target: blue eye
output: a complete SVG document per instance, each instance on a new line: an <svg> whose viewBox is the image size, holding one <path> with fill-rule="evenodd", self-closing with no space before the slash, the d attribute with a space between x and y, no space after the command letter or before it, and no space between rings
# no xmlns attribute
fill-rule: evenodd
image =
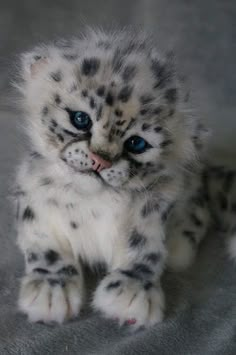
<svg viewBox="0 0 236 355"><path fill-rule="evenodd" d="M68 109L66 110L69 114L71 123L78 129L80 130L87 131L91 129L92 123L90 116L85 112L81 111L72 111Z"/></svg>
<svg viewBox="0 0 236 355"><path fill-rule="evenodd" d="M125 146L126 150L134 154L140 154L144 152L152 146L141 137L137 136L132 136L125 141Z"/></svg>

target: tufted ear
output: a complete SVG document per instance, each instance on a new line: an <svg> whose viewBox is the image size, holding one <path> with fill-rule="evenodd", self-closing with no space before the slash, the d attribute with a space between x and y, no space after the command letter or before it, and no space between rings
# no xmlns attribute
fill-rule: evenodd
<svg viewBox="0 0 236 355"><path fill-rule="evenodd" d="M49 64L49 54L47 48L46 48L41 47L37 48L33 51L25 53L22 56L22 75L25 80L29 80L36 77L39 72L46 66Z"/></svg>

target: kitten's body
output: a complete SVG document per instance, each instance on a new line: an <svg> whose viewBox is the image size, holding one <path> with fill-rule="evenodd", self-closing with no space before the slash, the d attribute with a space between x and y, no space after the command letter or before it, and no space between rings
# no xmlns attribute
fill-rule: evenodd
<svg viewBox="0 0 236 355"><path fill-rule="evenodd" d="M134 37L127 32L110 35L92 32L83 39L64 44L38 48L24 57L23 83L20 88L23 94L27 120L27 131L31 139L34 152L22 166L18 178L19 189L17 193L19 204L18 218L19 244L25 255L26 263L26 275L22 282L19 305L31 320L55 321L60 322L78 314L83 302L83 277L80 264L81 260L92 266L96 263L105 263L109 273L99 285L94 296L93 305L109 317L119 318L122 325L126 320L136 326L155 324L162 319L164 303L160 280L167 258L173 267L183 268L192 262L197 247L204 236L210 222L208 207L209 199L206 189L209 174L203 173L201 158L203 129L199 121L186 113L184 100L171 61L161 58L148 41ZM89 115L91 127L83 131L75 125L75 114L82 111ZM145 138L145 149L140 153L130 152L130 136ZM96 159L106 165L105 169L95 168ZM229 175L224 174L220 177L225 181Z"/></svg>

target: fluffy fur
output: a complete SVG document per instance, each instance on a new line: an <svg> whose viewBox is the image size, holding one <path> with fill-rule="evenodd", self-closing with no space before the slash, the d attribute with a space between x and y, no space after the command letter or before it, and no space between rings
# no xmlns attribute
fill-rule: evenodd
<svg viewBox="0 0 236 355"><path fill-rule="evenodd" d="M84 37L37 48L22 57L21 81L18 85L23 97L22 104L25 113L26 131L31 141L32 149L21 166L17 179L18 223L18 243L25 257L26 274L22 281L19 302L20 309L33 321L61 322L78 315L85 299L81 262L85 262L92 267L98 263L105 263L108 272L95 291L92 304L107 317L119 318L120 324L128 323L135 327L153 325L163 319L164 299L160 279L167 261L171 267L181 269L189 265L193 261L198 245L203 238L211 220L208 205L211 197L208 187L212 171L204 169L201 156L205 130L199 120L190 115L174 67L172 57L162 57L148 38L127 32L105 33L98 31L88 31ZM235 205L223 194L230 191L234 181L234 173L222 171L218 188L216 205L220 211L235 213ZM77 129L70 120L70 112L84 111L91 117L92 125L86 132ZM126 142L132 136L140 136L148 142L149 146L142 154L135 154L126 149ZM92 151L112 163L111 167L95 173L90 155ZM231 239L234 246L233 258L235 256L235 239Z"/></svg>

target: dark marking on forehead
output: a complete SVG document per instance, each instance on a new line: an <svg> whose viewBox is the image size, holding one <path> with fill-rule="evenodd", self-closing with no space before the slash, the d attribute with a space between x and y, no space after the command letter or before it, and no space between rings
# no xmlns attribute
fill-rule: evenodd
<svg viewBox="0 0 236 355"><path fill-rule="evenodd" d="M102 49L107 50L111 48L111 43L108 41L104 40L100 40L97 44L97 47Z"/></svg>
<svg viewBox="0 0 236 355"><path fill-rule="evenodd" d="M157 107L153 110L153 114L156 115L160 115L162 113L163 109L162 107Z"/></svg>
<svg viewBox="0 0 236 355"><path fill-rule="evenodd" d="M176 110L172 109L169 111L168 117L172 117L174 115L175 111Z"/></svg>
<svg viewBox="0 0 236 355"><path fill-rule="evenodd" d="M130 64L126 66L123 71L122 75L122 79L126 82L130 81L131 80L135 77L137 70L136 66L131 64Z"/></svg>
<svg viewBox="0 0 236 355"><path fill-rule="evenodd" d="M114 98L112 94L110 93L112 92L108 92L106 98L106 103L107 105L112 106L114 102Z"/></svg>
<svg viewBox="0 0 236 355"><path fill-rule="evenodd" d="M125 103L130 99L132 92L132 87L127 85L128 86L123 87L120 92L118 96L118 98L121 102Z"/></svg>
<svg viewBox="0 0 236 355"><path fill-rule="evenodd" d="M136 120L133 118L132 117L126 129L127 132L130 128L132 128L135 123Z"/></svg>
<svg viewBox="0 0 236 355"><path fill-rule="evenodd" d="M101 86L99 86L96 92L99 97L103 97L105 93L105 86L103 85Z"/></svg>
<svg viewBox="0 0 236 355"><path fill-rule="evenodd" d="M83 89L81 93L82 97L86 98L88 96L88 92L85 88L84 91Z"/></svg>
<svg viewBox="0 0 236 355"><path fill-rule="evenodd" d="M59 105L61 103L61 99L59 95L60 94L55 94L55 98L54 96L55 103Z"/></svg>
<svg viewBox="0 0 236 355"><path fill-rule="evenodd" d="M100 66L100 60L98 58L94 57L90 58L85 58L82 63L81 70L83 75L88 76L94 76L97 72Z"/></svg>
<svg viewBox="0 0 236 355"><path fill-rule="evenodd" d="M117 120L115 124L118 126L122 126L126 121L127 120L118 120L118 122Z"/></svg>
<svg viewBox="0 0 236 355"><path fill-rule="evenodd" d="M48 114L49 110L47 106L45 106L44 108L43 106L42 113L44 116Z"/></svg>
<svg viewBox="0 0 236 355"><path fill-rule="evenodd" d="M155 132L158 133L163 130L163 127L159 126L156 126L154 129Z"/></svg>
<svg viewBox="0 0 236 355"><path fill-rule="evenodd" d="M69 61L73 61L78 59L78 55L76 54L69 54L65 53L64 52L63 57Z"/></svg>
<svg viewBox="0 0 236 355"><path fill-rule="evenodd" d="M172 104L176 102L177 98L177 89L175 88L171 88L167 90L166 89L165 96L166 100L170 103Z"/></svg>
<svg viewBox="0 0 236 355"><path fill-rule="evenodd" d="M91 97L90 98L89 104L91 108L92 109L96 108L96 104L94 99L95 98Z"/></svg>
<svg viewBox="0 0 236 355"><path fill-rule="evenodd" d="M115 115L118 117L122 117L123 113L123 111L119 109L115 109Z"/></svg>
<svg viewBox="0 0 236 355"><path fill-rule="evenodd" d="M120 50L118 49L116 49L112 60L112 67L114 72L116 73L120 71L122 67L124 60L124 58Z"/></svg>
<svg viewBox="0 0 236 355"><path fill-rule="evenodd" d="M151 65L151 69L153 73L156 80L156 82L154 85L154 89L159 88L164 88L170 81L172 77L172 74L166 64L162 63L157 59L156 59L152 61Z"/></svg>
<svg viewBox="0 0 236 355"><path fill-rule="evenodd" d="M103 125L103 129L107 129L109 126L109 122L107 122L107 123Z"/></svg>
<svg viewBox="0 0 236 355"><path fill-rule="evenodd" d="M62 79L62 75L61 71L56 71L58 72L52 72L50 75L51 78L56 82L60 82Z"/></svg>
<svg viewBox="0 0 236 355"><path fill-rule="evenodd" d="M140 112L141 115L143 116L151 112L151 109L149 108L144 108L146 109L141 109Z"/></svg>
<svg viewBox="0 0 236 355"><path fill-rule="evenodd" d="M154 100L153 96L152 96L149 94L144 94L146 95L142 95L140 98L140 103L143 105L145 105L153 101Z"/></svg>
<svg viewBox="0 0 236 355"><path fill-rule="evenodd" d="M151 126L150 124L146 123L145 122L142 126L142 130L145 131L149 130Z"/></svg>

